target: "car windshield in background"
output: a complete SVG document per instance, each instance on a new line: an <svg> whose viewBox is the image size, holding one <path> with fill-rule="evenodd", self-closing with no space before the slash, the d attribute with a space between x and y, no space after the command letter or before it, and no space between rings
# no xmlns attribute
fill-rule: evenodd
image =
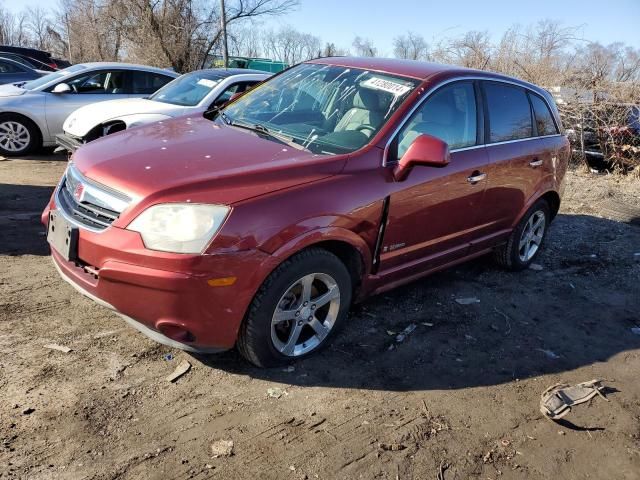
<svg viewBox="0 0 640 480"><path fill-rule="evenodd" d="M199 104L221 80L220 77L210 72L193 72L188 74L183 75L167 84L150 97L151 100L182 106L195 106Z"/></svg>
<svg viewBox="0 0 640 480"><path fill-rule="evenodd" d="M68 68L54 72L26 83L21 87L27 90L33 90L47 84L52 81L57 79L61 79L70 74L86 69L85 65L74 65Z"/></svg>
<svg viewBox="0 0 640 480"><path fill-rule="evenodd" d="M291 141L315 153L335 154L352 152L367 144L376 134L418 84L417 80L358 69L317 64L300 64L254 89L224 109L224 119L229 123L242 127L261 131L274 137L287 138Z"/></svg>

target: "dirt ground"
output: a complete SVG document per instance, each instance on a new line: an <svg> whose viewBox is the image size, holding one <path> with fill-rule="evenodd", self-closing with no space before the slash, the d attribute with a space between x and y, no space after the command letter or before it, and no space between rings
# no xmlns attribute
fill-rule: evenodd
<svg viewBox="0 0 640 480"><path fill-rule="evenodd" d="M640 479L640 337L631 330L640 323L640 180L570 171L563 205L538 262L542 269L506 274L486 257L374 298L352 309L350 320L332 346L318 356L285 369L262 370L249 366L234 352L199 358L159 345L127 326L119 317L78 294L58 277L50 260L38 217L66 164L62 157L47 156L0 162L0 478L51 479L208 479L437 479L513 479ZM575 408L561 425L543 418L538 409L540 392L559 381L580 382L596 378L606 379L608 402L598 397ZM233 440L233 454L214 457L210 446L220 440ZM165 379L185 358L193 367L174 384ZM72 348L69 354L43 347L52 342ZM395 335L411 325L417 327L400 343ZM454 299L477 297L481 302L462 306Z"/></svg>

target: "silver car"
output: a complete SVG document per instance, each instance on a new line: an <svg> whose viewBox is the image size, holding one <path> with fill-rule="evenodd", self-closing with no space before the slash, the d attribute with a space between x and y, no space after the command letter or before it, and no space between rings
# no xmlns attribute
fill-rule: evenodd
<svg viewBox="0 0 640 480"><path fill-rule="evenodd" d="M21 156L41 147L55 146L55 134L63 133L63 122L71 112L87 104L116 99L148 96L179 75L174 72L158 68L122 63L109 63L102 62L75 65L20 85L0 85L0 155L9 156Z"/></svg>
<svg viewBox="0 0 640 480"><path fill-rule="evenodd" d="M221 107L235 96L242 93L268 78L272 74L260 71L245 69L206 69L187 73L172 81L147 98L143 99L137 98L110 101L85 106L75 111L68 117L63 126L64 134L57 136L57 142L62 148L72 152L83 144L104 136L130 128L183 115L202 113L211 108Z"/></svg>

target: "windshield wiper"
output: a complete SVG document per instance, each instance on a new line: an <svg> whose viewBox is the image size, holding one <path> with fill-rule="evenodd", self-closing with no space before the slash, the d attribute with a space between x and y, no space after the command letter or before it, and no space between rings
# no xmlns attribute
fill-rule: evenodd
<svg viewBox="0 0 640 480"><path fill-rule="evenodd" d="M252 125L247 123L232 120L230 125L253 131L257 133L271 137L291 147L300 150L311 151L303 145L295 142L294 138L281 133L277 131L271 130L262 124L257 123Z"/></svg>

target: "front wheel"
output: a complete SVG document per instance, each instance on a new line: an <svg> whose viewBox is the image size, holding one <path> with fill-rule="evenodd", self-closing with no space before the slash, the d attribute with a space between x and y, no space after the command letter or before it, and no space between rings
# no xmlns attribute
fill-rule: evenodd
<svg viewBox="0 0 640 480"><path fill-rule="evenodd" d="M0 115L0 154L7 157L24 155L41 146L39 131L36 125L28 119L21 116L10 114Z"/></svg>
<svg viewBox="0 0 640 480"><path fill-rule="evenodd" d="M237 345L241 354L252 363L261 367L277 366L289 361L306 357L316 352L325 346L334 332L347 315L351 301L352 285L350 274L340 259L328 251L320 249L309 249L298 254L282 263L264 282L251 304L240 330Z"/></svg>
<svg viewBox="0 0 640 480"><path fill-rule="evenodd" d="M500 265L508 269L516 271L525 269L531 264L539 252L545 237L550 221L550 209L548 204L544 199L540 199L528 210L511 234L506 244L497 248L495 252L495 258Z"/></svg>

